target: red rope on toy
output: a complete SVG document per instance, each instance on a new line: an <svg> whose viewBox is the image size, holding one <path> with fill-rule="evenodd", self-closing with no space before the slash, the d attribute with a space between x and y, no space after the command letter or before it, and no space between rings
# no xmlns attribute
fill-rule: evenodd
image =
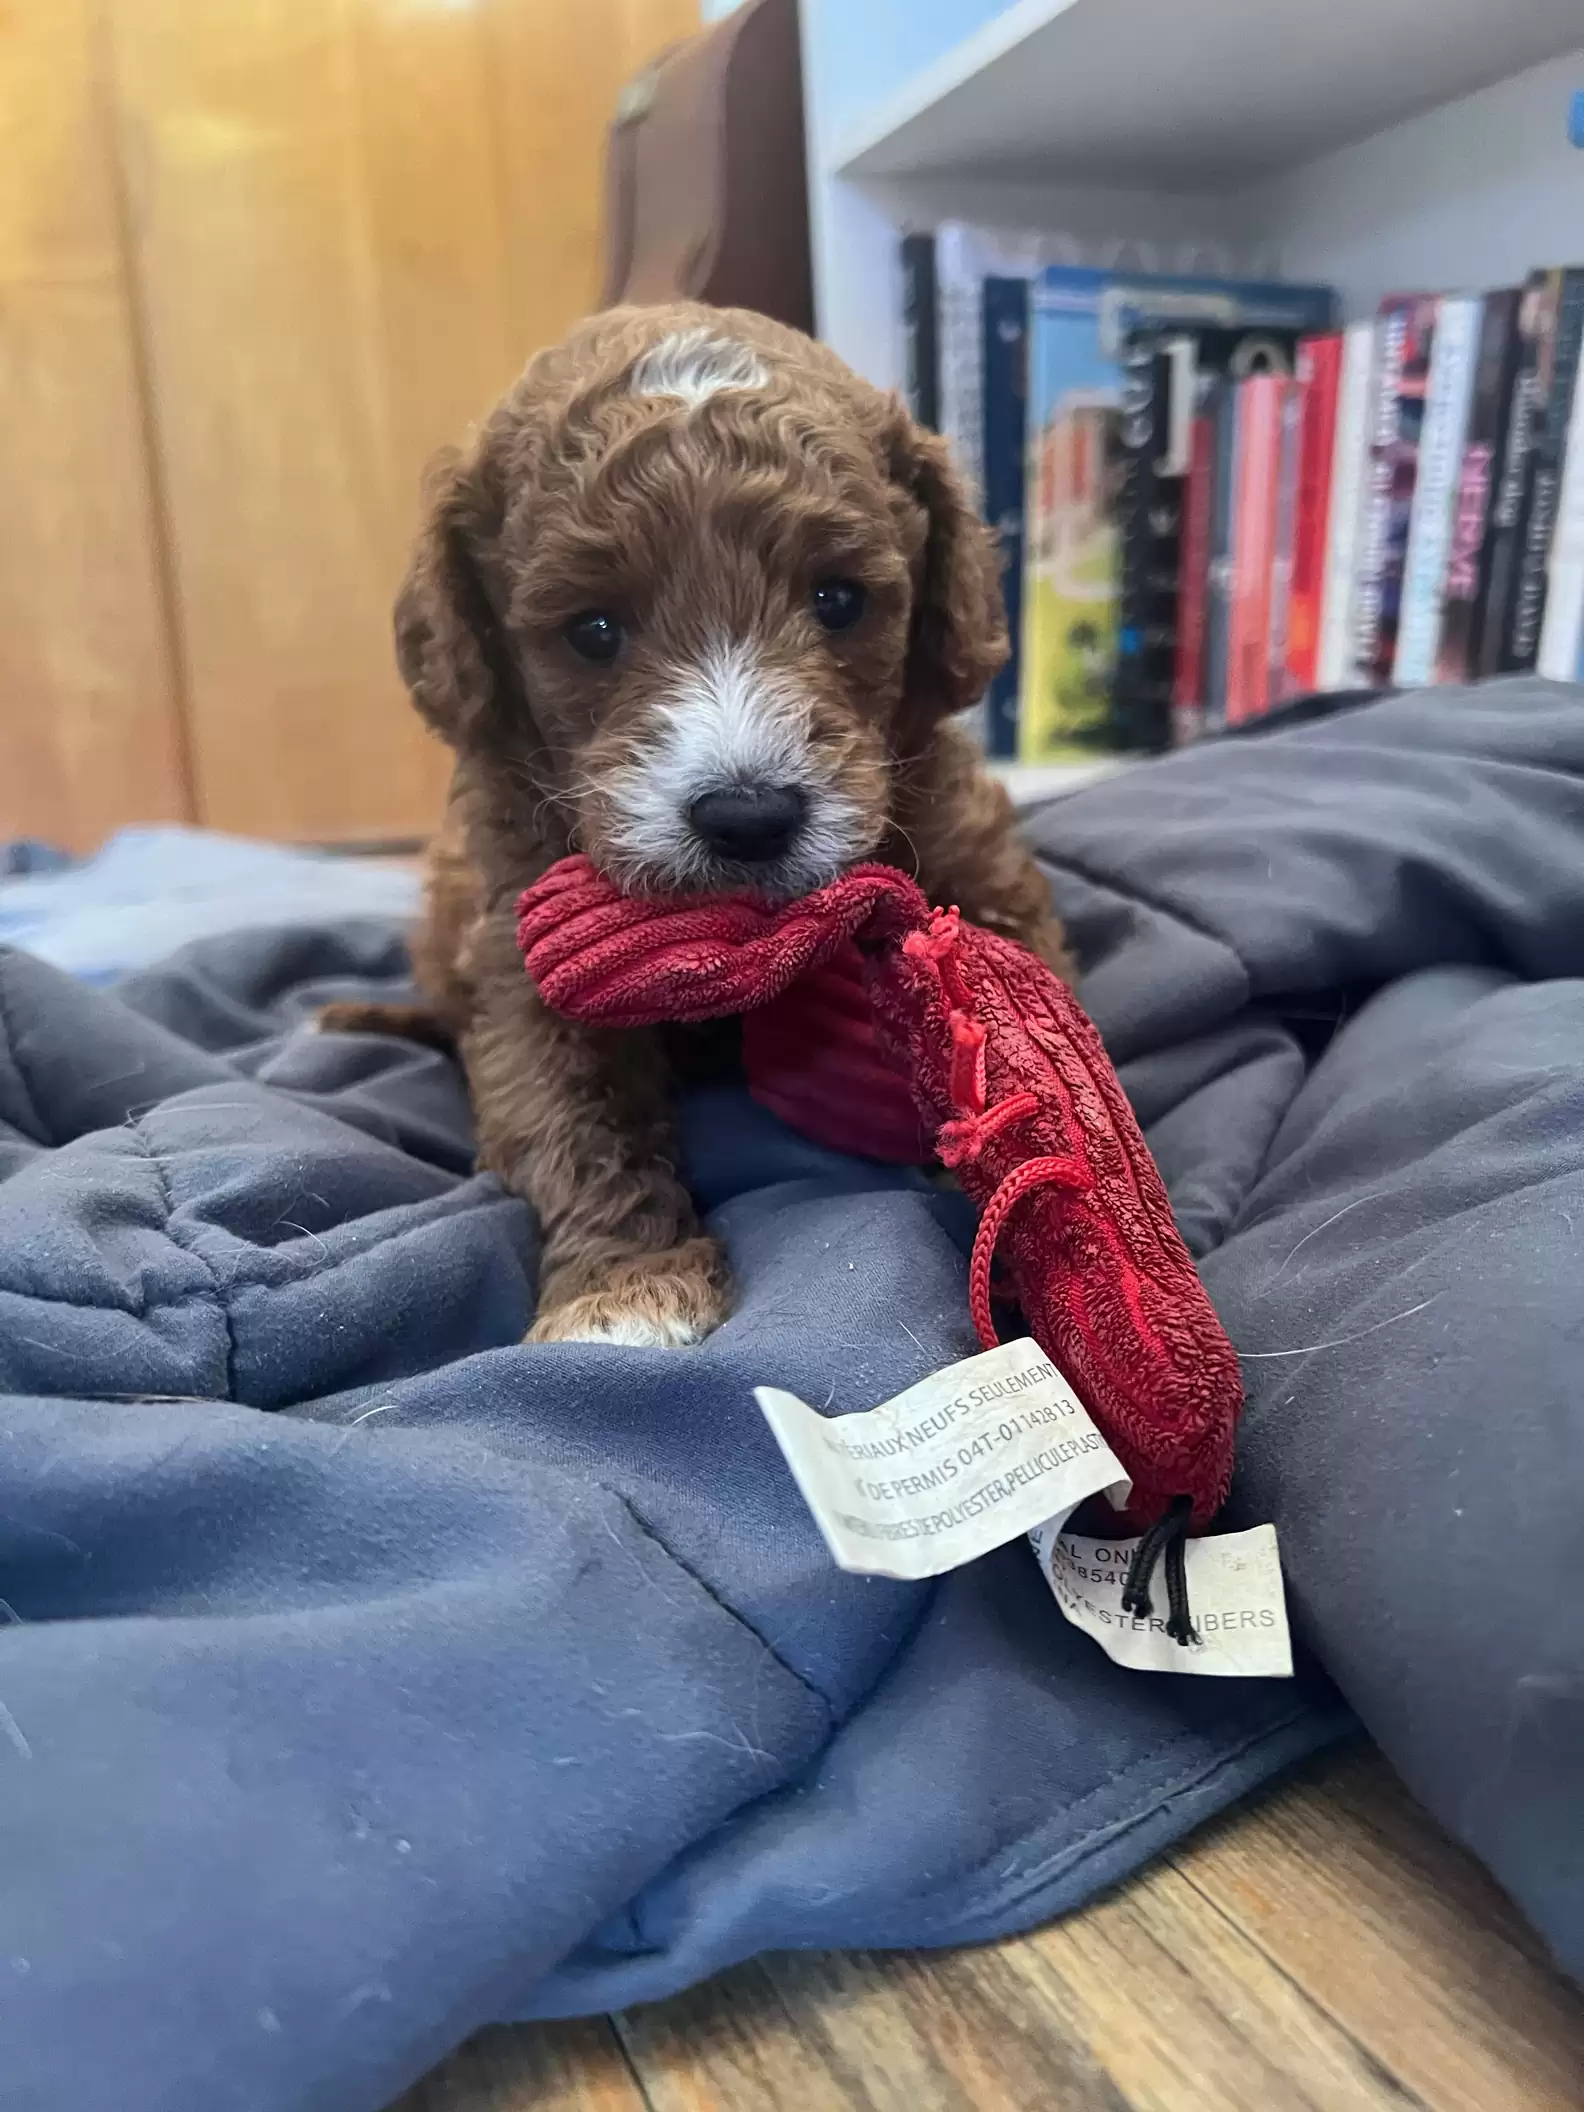
<svg viewBox="0 0 1584 2112"><path fill-rule="evenodd" d="M993 1323L991 1280L994 1251L1006 1218L1027 1193L1039 1187L1060 1187L1081 1195L1092 1185L1086 1172L1071 1160L1049 1157L1027 1161L997 1186L981 1217L970 1258L969 1285L970 1311L980 1343L985 1350L997 1346L1000 1339Z"/></svg>

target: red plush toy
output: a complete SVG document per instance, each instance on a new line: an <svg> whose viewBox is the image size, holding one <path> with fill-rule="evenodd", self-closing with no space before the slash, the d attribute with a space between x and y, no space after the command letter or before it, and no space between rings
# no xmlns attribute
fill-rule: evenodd
<svg viewBox="0 0 1584 2112"><path fill-rule="evenodd" d="M744 1057L755 1095L806 1133L845 1149L920 1163L932 1148L982 1213L968 1280L971 1312L982 1344L995 1346L990 1262L999 1247L1031 1333L1067 1377L1130 1474L1140 1546L1133 1603L1147 1611L1149 1571L1165 1548L1174 1633L1188 1634L1179 1545L1183 1530L1206 1523L1226 1497L1242 1391L1238 1364L1174 1224L1165 1190L1097 1033L1068 988L1026 948L929 906L916 885L888 866L861 866L814 894L777 909L749 897L642 899L624 896L580 857L561 861L521 897L519 939L527 970L552 1008L585 1022L616 1028L744 1015Z"/></svg>

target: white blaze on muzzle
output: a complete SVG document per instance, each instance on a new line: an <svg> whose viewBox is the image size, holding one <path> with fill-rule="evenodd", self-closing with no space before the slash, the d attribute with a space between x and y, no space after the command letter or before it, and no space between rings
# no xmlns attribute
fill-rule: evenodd
<svg viewBox="0 0 1584 2112"><path fill-rule="evenodd" d="M809 704L791 677L764 667L751 646L733 641L710 648L696 663L678 667L659 697L648 742L615 776L607 791L616 818L611 840L617 866L634 876L680 888L721 884L722 860L698 832L690 811L707 794L741 788L787 788L803 795L803 821L782 855L753 876L779 893L794 894L825 883L867 849L864 817L856 802L834 787L829 770L811 746Z"/></svg>

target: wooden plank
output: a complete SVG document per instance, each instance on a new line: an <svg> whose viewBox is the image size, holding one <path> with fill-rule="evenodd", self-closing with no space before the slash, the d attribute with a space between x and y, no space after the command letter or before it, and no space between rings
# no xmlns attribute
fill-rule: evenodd
<svg viewBox="0 0 1584 2112"><path fill-rule="evenodd" d="M576 8L498 0L460 7L387 0L256 0L242 8L195 0L110 0L137 255L146 293L154 406L168 481L201 815L218 826L297 839L384 836L427 828L437 812L448 763L400 694L389 642L390 609L414 528L421 466L439 446L460 439L537 348L590 305L596 283L602 135L631 55L627 20L654 21L657 41L694 0L587 0Z"/></svg>
<svg viewBox="0 0 1584 2112"><path fill-rule="evenodd" d="M1584 2099L1584 1998L1547 1967L1537 1941L1487 1875L1423 1815L1377 1754L1359 1751L1213 1828L1175 1858L1180 1872L1410 2090L1439 2112L1574 2112Z"/></svg>
<svg viewBox="0 0 1584 2112"><path fill-rule="evenodd" d="M880 2112L970 2112L971 2107L1052 2105L1074 2112L1397 2112L1413 2101L1338 2025L1175 1870L1161 1866L1074 1917L1019 1942L948 1954L775 1956L671 2003L628 2013L616 2023L644 2090L658 2112L819 2112L852 2105Z"/></svg>
<svg viewBox="0 0 1584 2112"><path fill-rule="evenodd" d="M941 2079L932 2095L907 2099L948 2110L993 2104L1072 2106L1075 2112L1286 2112L1365 2112L1404 2107L1404 2094L1354 2046L1348 2035L1175 1872L1159 1867L1084 1911L1022 1941L936 1957L851 1960L833 1970L829 1961L774 1961L770 1969L796 2019L835 2039L849 2059L885 2064L897 2040L933 2049Z"/></svg>
<svg viewBox="0 0 1584 2112"><path fill-rule="evenodd" d="M481 2033L402 2098L390 2112L646 2112L646 2101L627 2064L609 2020L593 2019L515 2028L499 2027Z"/></svg>
<svg viewBox="0 0 1584 2112"><path fill-rule="evenodd" d="M156 513L139 398L137 359L113 164L87 0L13 0L0 13L0 136L5 142L5 173L0 185L0 699L0 834L35 833L86 850L123 820L180 819L190 812L169 633L162 593Z"/></svg>
<svg viewBox="0 0 1584 2112"><path fill-rule="evenodd" d="M969 2107L1054 2106L1065 2112L1117 2112L1126 2103L1087 2048L1064 2028L1031 2017L1017 1988L1010 2007L980 1971L984 1961L969 1953L942 1956L856 1953L775 1957L766 1967L803 2039L839 2083L851 2077L856 2092L835 2102L871 2103L887 2112L966 2112Z"/></svg>
<svg viewBox="0 0 1584 2112"><path fill-rule="evenodd" d="M803 2018L790 2015L761 1961L753 1961L666 2002L625 2011L614 2020L629 2061L654 2112L835 2112L896 2102L875 2093L885 2087L886 2077L836 2069L807 2037ZM919 2112L927 2112L928 2100L920 2097Z"/></svg>

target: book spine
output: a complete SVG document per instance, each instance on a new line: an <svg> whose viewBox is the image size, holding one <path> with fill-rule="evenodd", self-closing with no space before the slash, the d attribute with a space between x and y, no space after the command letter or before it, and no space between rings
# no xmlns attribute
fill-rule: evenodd
<svg viewBox="0 0 1584 2112"><path fill-rule="evenodd" d="M1134 727L1146 682L1149 543L1149 511L1154 491L1154 458L1158 443L1154 390L1154 342L1147 331L1128 334L1119 348L1118 359L1121 416L1119 430L1120 468L1115 501L1117 540L1117 642L1109 711L1112 744L1124 750L1137 746Z"/></svg>
<svg viewBox="0 0 1584 2112"><path fill-rule="evenodd" d="M1564 456L1584 329L1584 268L1562 274L1549 360L1542 369L1544 407L1532 453L1522 548L1508 653L1514 670L1532 669L1536 663L1546 597L1548 568Z"/></svg>
<svg viewBox="0 0 1584 2112"><path fill-rule="evenodd" d="M1472 397L1455 492L1435 672L1437 682L1457 683L1469 681L1476 672L1490 538L1490 516L1511 401L1518 346L1517 323L1518 291L1509 287L1491 292L1484 298Z"/></svg>
<svg viewBox="0 0 1584 2112"><path fill-rule="evenodd" d="M920 424L937 431L940 420L936 269L936 247L934 233L922 232L904 235L901 246L905 392L911 413Z"/></svg>
<svg viewBox="0 0 1584 2112"><path fill-rule="evenodd" d="M1361 680L1372 684L1380 637L1382 602L1392 496L1392 455L1396 437L1398 396L1407 339L1407 321L1399 306L1384 312L1377 325L1376 372L1372 422L1354 590L1353 658Z"/></svg>
<svg viewBox="0 0 1584 2112"><path fill-rule="evenodd" d="M1233 547L1226 711L1227 722L1235 726L1262 715L1270 706L1268 651L1281 433L1281 377L1261 373L1238 383L1240 433Z"/></svg>
<svg viewBox="0 0 1584 2112"><path fill-rule="evenodd" d="M1551 551L1546 605L1537 660L1537 672L1550 679L1569 681L1578 678L1580 658L1584 651L1584 386L1575 385Z"/></svg>
<svg viewBox="0 0 1584 2112"><path fill-rule="evenodd" d="M982 327L984 510L998 540L1002 563L1001 577L1011 646L1009 661L992 682L986 706L986 749L993 758L1009 758L1017 755L1023 594L1029 285L1026 279L991 277L982 282Z"/></svg>
<svg viewBox="0 0 1584 2112"><path fill-rule="evenodd" d="M1118 748L1148 752L1170 744L1170 694L1181 523L1182 476L1170 474L1175 401L1191 394L1192 345L1186 390L1178 386L1179 363L1151 331L1131 335L1122 351L1121 482L1117 506L1119 562L1117 659L1112 694L1111 727Z"/></svg>
<svg viewBox="0 0 1584 2112"><path fill-rule="evenodd" d="M1302 427L1302 392L1295 380L1287 379L1282 382L1280 398L1280 425L1267 650L1267 699L1272 704L1288 695L1286 671L1291 591L1297 525Z"/></svg>
<svg viewBox="0 0 1584 2112"><path fill-rule="evenodd" d="M1239 387L1223 382L1214 390L1214 461L1210 553L1207 575L1203 705L1206 727L1213 729L1227 723L1232 581L1243 419Z"/></svg>
<svg viewBox="0 0 1584 2112"><path fill-rule="evenodd" d="M1173 743L1183 746L1199 736L1205 724L1205 678L1206 618L1215 481L1216 421L1213 408L1207 404L1196 409L1191 425L1188 472L1185 485L1172 698Z"/></svg>
<svg viewBox="0 0 1584 2112"><path fill-rule="evenodd" d="M1365 470L1370 451L1375 377L1376 328L1370 321L1351 324L1343 334L1335 438L1331 455L1330 488L1316 686L1322 693L1356 686L1360 680L1354 646L1356 631L1354 600L1366 487Z"/></svg>
<svg viewBox="0 0 1584 2112"><path fill-rule="evenodd" d="M1392 675L1398 687L1421 687L1434 679L1460 469L1471 406L1482 303L1476 297L1443 300L1436 325L1404 565L1401 610Z"/></svg>
<svg viewBox="0 0 1584 2112"><path fill-rule="evenodd" d="M972 230L948 221L936 230L934 254L937 388L940 432L949 443L955 461L979 505L984 504L983 423L983 284L987 271Z"/></svg>
<svg viewBox="0 0 1584 2112"><path fill-rule="evenodd" d="M1529 465L1538 428L1537 420L1543 348L1554 324L1558 274L1542 271L1531 274L1520 295L1518 326L1519 341L1500 474L1492 501L1478 653L1478 673L1486 675L1506 671L1521 558Z"/></svg>
<svg viewBox="0 0 1584 2112"><path fill-rule="evenodd" d="M1301 434L1297 507L1288 608L1284 694L1299 695L1314 690L1318 677L1322 599L1343 342L1339 333L1302 340L1297 352L1297 378L1300 404Z"/></svg>
<svg viewBox="0 0 1584 2112"><path fill-rule="evenodd" d="M1419 446L1439 299L1427 295L1390 298L1382 307L1386 337L1381 360L1381 390L1371 463L1370 510L1366 526L1365 571L1361 592L1361 614L1369 633L1360 637L1360 660L1366 680L1374 687L1386 687L1392 679L1411 511L1418 470Z"/></svg>

